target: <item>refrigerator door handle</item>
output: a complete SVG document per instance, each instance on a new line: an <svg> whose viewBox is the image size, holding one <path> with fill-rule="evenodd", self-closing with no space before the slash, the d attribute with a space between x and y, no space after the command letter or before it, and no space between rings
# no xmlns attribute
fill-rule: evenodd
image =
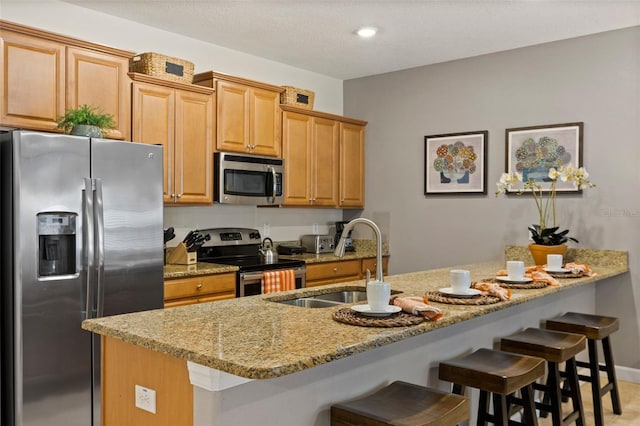
<svg viewBox="0 0 640 426"><path fill-rule="evenodd" d="M97 280L96 317L102 317L104 310L104 273L105 261L104 238L104 208L103 203L102 180L96 177L95 182L95 202L94 206L95 220L95 230L96 240Z"/></svg>
<svg viewBox="0 0 640 426"><path fill-rule="evenodd" d="M93 318L94 292L94 286L93 279L95 267L94 241L93 192L93 180L89 178L84 178L85 188L83 191L84 204L83 219L84 225L82 229L83 237L83 244L85 256L83 260L83 265L86 272L86 290L85 319Z"/></svg>

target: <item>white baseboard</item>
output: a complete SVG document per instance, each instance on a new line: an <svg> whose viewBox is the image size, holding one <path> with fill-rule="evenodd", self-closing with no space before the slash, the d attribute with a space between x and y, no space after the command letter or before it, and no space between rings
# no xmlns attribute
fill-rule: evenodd
<svg viewBox="0 0 640 426"><path fill-rule="evenodd" d="M615 370L617 379L620 380L637 384L640 384L640 369L633 368L621 366L616 366Z"/></svg>

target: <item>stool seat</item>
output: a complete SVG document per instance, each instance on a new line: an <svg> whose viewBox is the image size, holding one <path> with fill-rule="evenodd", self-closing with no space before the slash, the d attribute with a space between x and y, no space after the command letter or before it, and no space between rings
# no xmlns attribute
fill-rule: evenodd
<svg viewBox="0 0 640 426"><path fill-rule="evenodd" d="M386 425L403 426L446 426L458 424L469 419L469 403L467 398L401 381L396 381L369 396L352 401L335 404L331 408L331 425L338 426L350 426L355 425L378 426Z"/></svg>
<svg viewBox="0 0 640 426"><path fill-rule="evenodd" d="M589 339L596 340L600 340L608 336L619 329L619 323L617 318L580 313L568 312L563 315L547 320L545 328L555 330L585 335Z"/></svg>
<svg viewBox="0 0 640 426"><path fill-rule="evenodd" d="M476 388L503 395L508 395L535 381L545 373L545 365L544 360L540 358L513 354L489 349L483 348L460 359L454 359L441 362L439 368L439 379L458 384Z"/></svg>
<svg viewBox="0 0 640 426"><path fill-rule="evenodd" d="M525 355L541 357L548 361L558 363L564 362L586 349L586 339L584 335L579 334L558 332L536 328L527 328L527 329L501 339L501 350Z"/></svg>

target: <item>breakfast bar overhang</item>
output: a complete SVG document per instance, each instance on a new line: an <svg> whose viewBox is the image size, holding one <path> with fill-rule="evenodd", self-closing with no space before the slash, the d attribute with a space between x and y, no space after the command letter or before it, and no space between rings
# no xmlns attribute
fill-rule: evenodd
<svg viewBox="0 0 640 426"><path fill-rule="evenodd" d="M136 370L127 370L127 362L109 363L108 347L135 348L147 354L161 354L174 360L184 382L182 389L193 389L192 399L187 398L186 405L192 404L193 425L329 425L329 409L332 404L369 394L397 379L449 391L449 384L438 380L437 368L440 361L466 354L481 347L492 347L495 340L527 327L538 327L543 320L568 311L597 313L596 293L599 287L620 284L619 276L628 273L628 256L626 252L603 250L571 250L566 258L588 264L597 272L595 276L562 280L560 286L512 291L511 300L487 305L438 305L445 313L442 319L411 326L386 328L353 326L333 321L331 313L339 307L311 309L276 303L274 299L345 289L363 288L364 282L360 281L225 301L131 314L85 321L83 328L103 335L105 342L105 375L110 367L135 377ZM463 265L386 277L393 290L408 295L419 295L448 285L448 271L453 267L471 270L472 281L494 276L496 271L504 268L504 260L492 262ZM131 400L119 401L124 411L130 410L150 423L157 422L169 409L178 410L177 400L158 391L156 414L139 411ZM506 260L524 258L525 247L506 247ZM117 398L106 387L105 398ZM472 396L472 414L476 411ZM180 388L174 383L173 392Z"/></svg>

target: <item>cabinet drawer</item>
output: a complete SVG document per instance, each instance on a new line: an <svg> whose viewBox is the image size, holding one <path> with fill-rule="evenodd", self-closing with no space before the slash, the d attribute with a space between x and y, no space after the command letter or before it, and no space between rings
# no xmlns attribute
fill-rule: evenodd
<svg viewBox="0 0 640 426"><path fill-rule="evenodd" d="M365 277L367 269L370 271L372 277L375 277L376 268L377 266L377 262L376 258L366 258L362 260L362 267L361 272L363 277ZM387 257L382 257L382 264L383 272L386 276L388 266L389 258Z"/></svg>
<svg viewBox="0 0 640 426"><path fill-rule="evenodd" d="M175 299L189 297L198 297L202 295L208 295L214 293L232 293L235 298L235 293L236 273L230 273L228 274L219 274L177 279L170 279L166 281L164 285L165 295L165 300Z"/></svg>
<svg viewBox="0 0 640 426"><path fill-rule="evenodd" d="M306 281L320 280L352 276L358 279L360 272L361 264L360 260L351 260L347 261L341 261L307 265Z"/></svg>

